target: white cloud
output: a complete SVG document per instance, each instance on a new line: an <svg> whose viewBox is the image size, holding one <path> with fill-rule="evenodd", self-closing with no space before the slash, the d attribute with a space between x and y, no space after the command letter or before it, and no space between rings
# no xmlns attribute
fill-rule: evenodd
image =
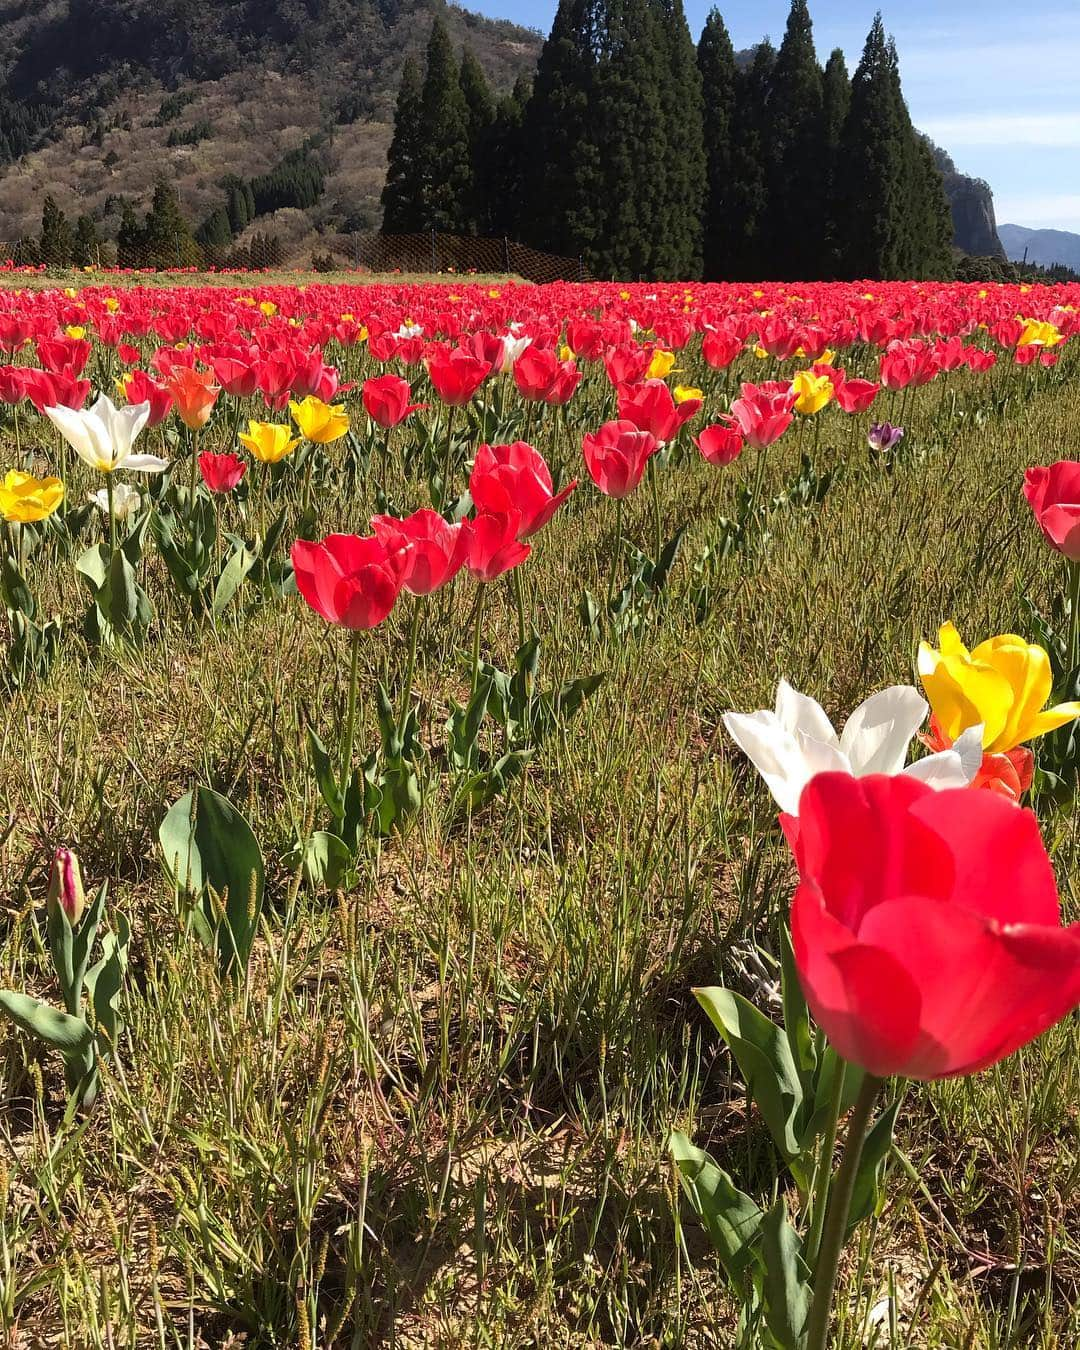
<svg viewBox="0 0 1080 1350"><path fill-rule="evenodd" d="M935 141L950 148L972 146L1041 146L1059 148L1080 147L1080 111L1051 113L994 113L922 117L921 126Z"/></svg>

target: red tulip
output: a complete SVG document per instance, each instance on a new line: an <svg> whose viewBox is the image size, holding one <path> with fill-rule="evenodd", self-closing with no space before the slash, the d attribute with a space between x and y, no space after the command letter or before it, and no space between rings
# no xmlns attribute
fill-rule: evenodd
<svg viewBox="0 0 1080 1350"><path fill-rule="evenodd" d="M8 365L0 367L0 402L14 405L22 401L26 395L24 376L25 368Z"/></svg>
<svg viewBox="0 0 1080 1350"><path fill-rule="evenodd" d="M22 318L12 315L0 315L0 350L9 353L13 353L21 348L31 339L34 329L33 325L28 318Z"/></svg>
<svg viewBox="0 0 1080 1350"><path fill-rule="evenodd" d="M247 462L234 454L205 451L198 456L199 471L204 483L211 492L219 494L227 494L237 487L247 470Z"/></svg>
<svg viewBox="0 0 1080 1350"><path fill-rule="evenodd" d="M736 334L722 330L706 332L702 342L702 355L707 364L714 369L725 369L731 365L743 350L743 340Z"/></svg>
<svg viewBox="0 0 1080 1350"><path fill-rule="evenodd" d="M732 463L741 454L744 444L742 434L735 425L716 424L705 428L694 441L703 456L709 463L720 466Z"/></svg>
<svg viewBox="0 0 1080 1350"><path fill-rule="evenodd" d="M863 379L845 379L834 385L834 395L837 404L845 414L860 414L868 411L881 389L881 384Z"/></svg>
<svg viewBox="0 0 1080 1350"><path fill-rule="evenodd" d="M634 385L642 382L652 359L651 351L633 344L625 344L610 349L604 356L604 364L609 381L617 388L623 385Z"/></svg>
<svg viewBox="0 0 1080 1350"><path fill-rule="evenodd" d="M223 392L232 397L246 398L252 396L258 387L258 367L255 363L230 357L212 357L209 363L216 379L220 385Z"/></svg>
<svg viewBox="0 0 1080 1350"><path fill-rule="evenodd" d="M732 404L731 415L749 445L758 450L764 449L780 438L791 424L796 396L789 386L771 389L766 385L743 384L741 398Z"/></svg>
<svg viewBox="0 0 1080 1350"><path fill-rule="evenodd" d="M150 406L150 415L147 423L147 427L156 427L164 421L173 407L173 398L169 390L155 381L143 371L135 370L122 377L124 396L129 404L147 402Z"/></svg>
<svg viewBox="0 0 1080 1350"><path fill-rule="evenodd" d="M577 486L576 480L554 496L550 471L542 455L524 441L507 446L482 445L477 453L468 488L479 512L503 514L513 511L520 512L519 538L527 539L544 527Z"/></svg>
<svg viewBox="0 0 1080 1350"><path fill-rule="evenodd" d="M558 375L560 363L554 351L540 349L531 344L518 358L513 367L513 377L518 391L527 402L544 402Z"/></svg>
<svg viewBox="0 0 1080 1350"><path fill-rule="evenodd" d="M91 386L89 380L77 380L62 374L51 374L35 368L26 368L23 372L23 384L24 396L28 398L39 412L50 406L60 406L78 410L82 409L90 392Z"/></svg>
<svg viewBox="0 0 1080 1350"><path fill-rule="evenodd" d="M1026 470L1023 490L1047 542L1072 562L1080 562L1080 463L1072 461L1060 461L1048 467L1033 467Z"/></svg>
<svg viewBox="0 0 1080 1350"><path fill-rule="evenodd" d="M1080 1002L1080 925L1061 928L1054 875L1034 815L995 793L957 789L940 792L908 776L855 778L827 772L812 779L801 796L796 854L800 879L791 910L792 936L800 981L813 1014L839 1055L876 1075L931 1079L973 1073L1006 1057L1056 1023Z"/></svg>
<svg viewBox="0 0 1080 1350"><path fill-rule="evenodd" d="M616 499L624 498L639 485L649 458L660 449L657 439L649 432L640 430L633 421L622 420L607 423L596 432L587 434L583 440L583 453L587 470L595 485L606 495Z"/></svg>
<svg viewBox="0 0 1080 1350"><path fill-rule="evenodd" d="M292 545L291 557L298 589L308 604L327 621L353 630L374 628L389 615L401 589L407 550L389 548L376 537L361 538L354 535L331 535L317 544L299 540Z"/></svg>
<svg viewBox="0 0 1080 1350"><path fill-rule="evenodd" d="M471 400L491 370L484 362L459 349L436 348L428 358L427 369L437 396L445 404L452 407L462 407Z"/></svg>
<svg viewBox="0 0 1080 1350"><path fill-rule="evenodd" d="M390 553L405 547L402 583L404 589L416 596L428 595L440 588L454 577L463 565L468 538L461 522L451 524L431 508L422 508L402 520L385 514L372 517L372 527L376 537Z"/></svg>
<svg viewBox="0 0 1080 1350"><path fill-rule="evenodd" d="M649 432L662 444L674 439L683 425L701 409L701 399L689 399L677 405L670 389L662 380L648 380L639 385L621 388L618 392L618 409L620 419L634 423L640 430Z"/></svg>
<svg viewBox="0 0 1080 1350"><path fill-rule="evenodd" d="M482 512L473 520L464 522L466 537L465 567L480 582L492 581L517 566L529 556L532 547L519 539L521 516L516 510L503 513Z"/></svg>
<svg viewBox="0 0 1080 1350"><path fill-rule="evenodd" d="M399 425L410 414L428 405L410 403L411 391L409 383L399 376L389 374L366 380L362 388L362 399L364 407L370 418L379 426L388 430Z"/></svg>

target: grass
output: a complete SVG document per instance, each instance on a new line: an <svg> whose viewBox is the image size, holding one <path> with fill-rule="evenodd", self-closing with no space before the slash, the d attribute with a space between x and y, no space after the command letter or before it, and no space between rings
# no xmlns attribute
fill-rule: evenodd
<svg viewBox="0 0 1080 1350"><path fill-rule="evenodd" d="M256 272L118 272L61 268L51 268L42 272L0 271L0 290L34 291L66 286L79 289L98 285L108 290L128 289L218 286L222 287L320 285L376 285L433 284L452 286L495 284L526 284L520 276L503 273L434 273L412 274L346 271L322 272L275 270Z"/></svg>
<svg viewBox="0 0 1080 1350"><path fill-rule="evenodd" d="M1018 491L1025 465L1080 453L1074 362L1033 393L1023 384L1007 419L946 418L931 390L908 419L907 459L890 475L847 453L846 423L828 413L814 467L845 467L819 505L776 510L765 546L702 563L753 462L715 471L689 454L660 475L664 535L690 525L668 599L628 641L587 640L575 614L582 586L601 592L614 536L611 505L584 486L540 538L525 570L550 680L604 670L608 679L564 735L550 740L510 795L472 818L451 812L450 774L433 766L425 809L409 831L363 857L361 882L346 895L309 895L278 861L317 812L300 729L308 717L335 744L345 701L346 644L293 596L213 627L198 624L151 573L159 620L146 648L114 658L87 650L74 629L81 604L69 565L34 572L47 602L73 624L47 683L10 695L0 733L5 832L0 857L0 984L50 995L36 914L48 850L61 841L79 848L88 882L107 878L135 929L122 1044L92 1115L65 1121L59 1063L7 1028L0 1029L0 1324L12 1345L247 1346L734 1346L736 1315L700 1229L680 1204L663 1146L670 1128L684 1128L750 1191L769 1192L774 1162L729 1058L695 1006L692 985L723 982L766 1000L752 945L774 951L792 880L767 793L721 732L722 711L766 706L782 673L842 718L869 691L910 678L915 645L950 617L973 639L1025 627L1023 598L1043 606L1063 583ZM907 1090L885 1205L842 1271L835 1347L1064 1348L1079 1342L1077 1034L1073 1020L977 1079ZM212 957L187 933L154 844L163 810L198 780L218 786L246 813L269 861L268 906L248 977L238 991L220 983ZM424 634L415 684L432 735L469 682L471 583L460 583L448 614ZM405 615L364 640L361 755L374 745L373 681L402 678ZM1078 917L1076 816L1041 808L1068 918ZM375 473L325 498L324 528L363 529L374 505ZM506 665L517 642L513 601L501 582L490 588L483 652ZM766 486L775 495L798 468L793 436L769 452ZM645 488L627 502L627 536L648 547L654 529ZM603 386L585 387L580 425L596 425ZM421 504L422 490L395 479L387 486L400 507ZM550 425L537 442L554 455Z"/></svg>

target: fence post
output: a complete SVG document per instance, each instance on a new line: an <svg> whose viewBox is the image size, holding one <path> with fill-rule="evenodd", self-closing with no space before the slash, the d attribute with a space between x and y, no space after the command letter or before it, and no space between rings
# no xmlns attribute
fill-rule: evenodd
<svg viewBox="0 0 1080 1350"><path fill-rule="evenodd" d="M507 237L504 235L503 239L505 263L505 270L508 275L512 271L511 264L509 243Z"/></svg>
<svg viewBox="0 0 1080 1350"><path fill-rule="evenodd" d="M437 262L437 237L434 227L431 231L431 267L432 273L437 273L438 269Z"/></svg>
<svg viewBox="0 0 1080 1350"><path fill-rule="evenodd" d="M578 266L579 274L578 279L579 283L584 282L584 277L583 256L579 255L578 262Z"/></svg>

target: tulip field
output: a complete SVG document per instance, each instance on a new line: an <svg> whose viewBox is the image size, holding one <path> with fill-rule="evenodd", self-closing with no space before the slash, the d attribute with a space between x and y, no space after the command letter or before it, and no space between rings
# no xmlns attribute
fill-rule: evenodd
<svg viewBox="0 0 1080 1350"><path fill-rule="evenodd" d="M0 295L0 1205L0 1342L21 1347L722 1347L726 1350L1072 1347L1080 1343L1080 1056L1073 1011L1080 1002L1080 287L889 283L776 285L269 282L257 275L147 287L98 273L79 288L20 289L16 272Z"/></svg>

